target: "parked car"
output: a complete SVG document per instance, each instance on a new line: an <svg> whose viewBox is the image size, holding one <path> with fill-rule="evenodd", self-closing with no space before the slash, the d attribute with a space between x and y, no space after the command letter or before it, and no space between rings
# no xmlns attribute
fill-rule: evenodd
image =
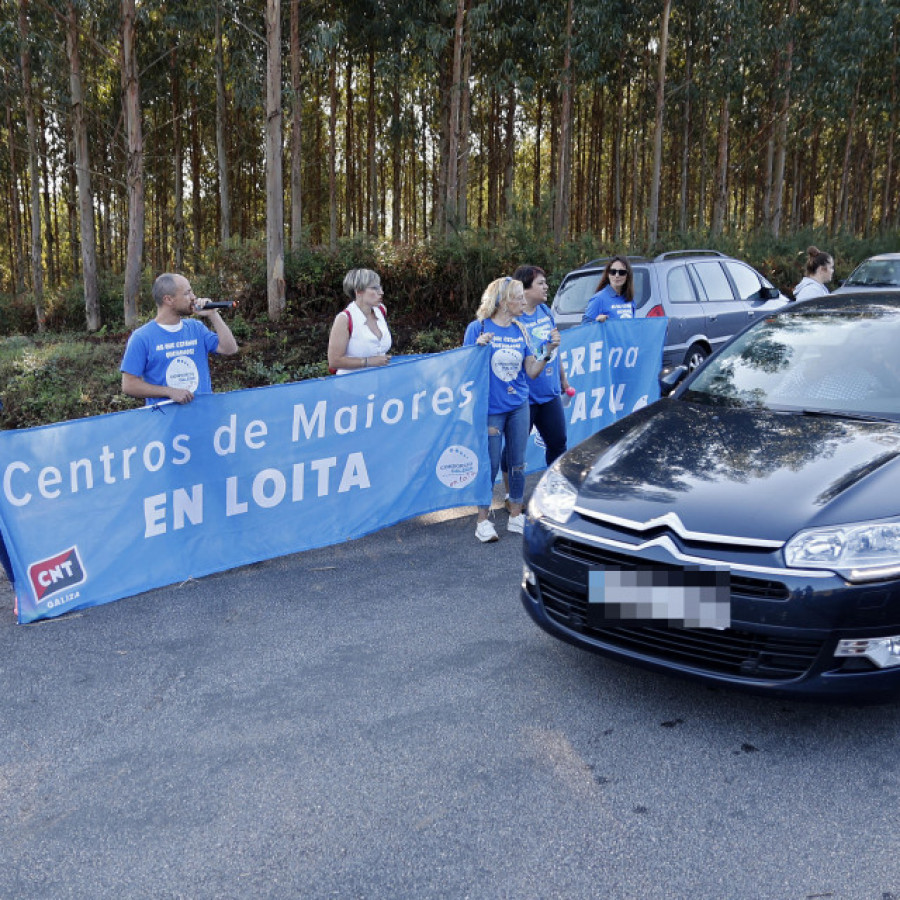
<svg viewBox="0 0 900 900"><path fill-rule="evenodd" d="M524 538L522 602L535 622L555 637L611 657L704 680L777 695L884 699L900 692L900 363L900 294L854 294L791 305L750 325L663 399L612 424L562 456L545 472L530 500Z"/></svg>
<svg viewBox="0 0 900 900"><path fill-rule="evenodd" d="M692 370L748 322L788 303L789 299L750 266L716 251L692 250L663 253L654 258L628 257L634 272L635 308L637 317L667 316L669 320L663 358L663 368L671 368L684 364ZM609 257L590 262L566 275L553 298L552 309L558 325L561 329L580 324L588 301L596 290Z"/></svg>
<svg viewBox="0 0 900 900"><path fill-rule="evenodd" d="M874 291L895 291L900 290L900 253L887 253L871 257L862 262L834 292L838 294L856 293L861 290Z"/></svg>

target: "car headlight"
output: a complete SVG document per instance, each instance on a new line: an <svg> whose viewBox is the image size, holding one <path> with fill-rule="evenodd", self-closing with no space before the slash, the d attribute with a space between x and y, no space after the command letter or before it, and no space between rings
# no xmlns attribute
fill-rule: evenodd
<svg viewBox="0 0 900 900"><path fill-rule="evenodd" d="M558 523L563 524L568 520L574 508L577 497L577 491L572 485L559 471L554 465L544 473L533 493L529 503L528 510L530 516L535 519L546 518Z"/></svg>
<svg viewBox="0 0 900 900"><path fill-rule="evenodd" d="M800 568L819 568L834 571L851 582L865 582L889 579L900 576L900 522L885 522L812 529L799 532L784 546L785 559L788 566Z"/></svg>

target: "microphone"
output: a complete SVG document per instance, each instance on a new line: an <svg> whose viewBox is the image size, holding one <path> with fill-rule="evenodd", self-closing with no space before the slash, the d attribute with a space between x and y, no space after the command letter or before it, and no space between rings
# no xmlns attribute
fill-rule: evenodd
<svg viewBox="0 0 900 900"><path fill-rule="evenodd" d="M196 307L197 312L198 311L213 309L230 309L234 308L238 305L238 301L211 301L200 307Z"/></svg>

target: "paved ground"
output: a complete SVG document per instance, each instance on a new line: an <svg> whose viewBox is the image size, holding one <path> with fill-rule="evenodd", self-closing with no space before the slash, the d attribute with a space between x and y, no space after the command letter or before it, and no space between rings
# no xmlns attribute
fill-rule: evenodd
<svg viewBox="0 0 900 900"><path fill-rule="evenodd" d="M15 626L9 585L0 585L0 670L4 678L0 719L5 751L0 774L0 898L619 898L847 898L900 899L900 845L896 813L900 799L900 706L857 709L777 702L721 692L614 664L556 642L534 627L519 605L520 539L505 534L496 545L477 545L472 516L420 518L352 543L254 565L32 626Z"/></svg>

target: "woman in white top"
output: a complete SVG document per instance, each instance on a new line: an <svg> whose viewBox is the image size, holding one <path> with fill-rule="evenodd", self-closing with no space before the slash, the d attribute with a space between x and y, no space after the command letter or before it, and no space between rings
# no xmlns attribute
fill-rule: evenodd
<svg viewBox="0 0 900 900"><path fill-rule="evenodd" d="M378 274L369 269L353 269L346 274L343 284L344 290L352 302L336 317L331 330L328 347L328 363L330 371L341 374L364 368L388 365L390 358L388 352L393 342L386 321L386 311L382 302L383 292Z"/></svg>
<svg viewBox="0 0 900 900"><path fill-rule="evenodd" d="M829 291L826 285L831 281L834 271L834 261L832 257L814 246L810 246L807 251L806 275L796 286L793 291L795 300L799 301L827 295Z"/></svg>

